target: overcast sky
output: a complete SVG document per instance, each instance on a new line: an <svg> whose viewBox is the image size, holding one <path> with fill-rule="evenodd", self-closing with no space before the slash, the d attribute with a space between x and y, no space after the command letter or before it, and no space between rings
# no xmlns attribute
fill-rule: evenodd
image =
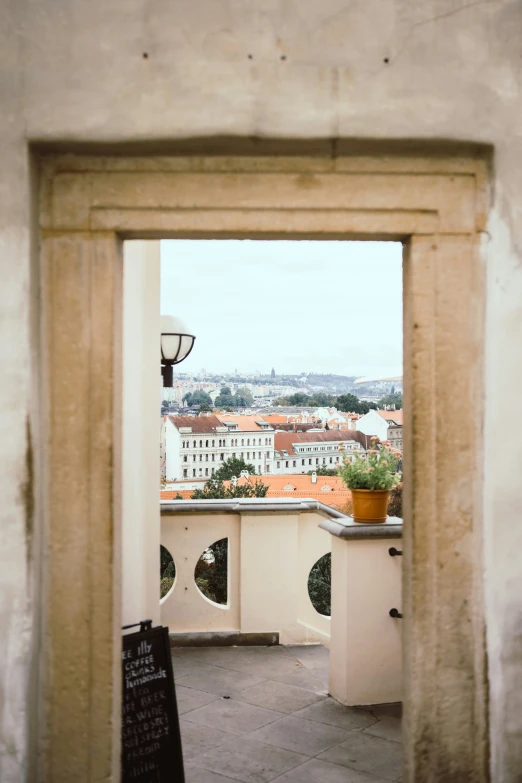
<svg viewBox="0 0 522 783"><path fill-rule="evenodd" d="M197 337L192 355L178 367L181 372L212 371L269 372L273 366L278 374L305 372L336 373L346 375L368 375L402 367L402 249L400 243L383 242L211 240L163 240L161 244L161 312L179 315Z"/></svg>

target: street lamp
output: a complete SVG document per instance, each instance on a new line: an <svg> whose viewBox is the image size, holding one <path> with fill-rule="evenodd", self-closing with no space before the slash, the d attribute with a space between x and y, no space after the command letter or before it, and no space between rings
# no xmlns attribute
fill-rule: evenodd
<svg viewBox="0 0 522 783"><path fill-rule="evenodd" d="M176 316L168 315L161 315L161 370L164 387L172 387L173 383L173 366L181 362L188 357L191 352L194 345L195 336L191 334L183 321Z"/></svg>

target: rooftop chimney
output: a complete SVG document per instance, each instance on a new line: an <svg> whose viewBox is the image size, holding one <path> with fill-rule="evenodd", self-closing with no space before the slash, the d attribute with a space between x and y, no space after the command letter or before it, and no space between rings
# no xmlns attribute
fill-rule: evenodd
<svg viewBox="0 0 522 783"><path fill-rule="evenodd" d="M316 484L317 482L317 474L314 470L314 472L312 472L312 484Z"/></svg>

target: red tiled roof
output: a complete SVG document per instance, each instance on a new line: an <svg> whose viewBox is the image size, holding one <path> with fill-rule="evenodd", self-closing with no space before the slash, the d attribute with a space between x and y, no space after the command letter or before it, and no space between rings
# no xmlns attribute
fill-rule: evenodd
<svg viewBox="0 0 522 783"><path fill-rule="evenodd" d="M297 499L313 499L347 512L351 514L351 506L352 498L351 491L345 487L339 476L317 476L317 483L313 484L311 475L296 474L272 475L252 476L248 478L238 478L239 485L258 480L269 487L266 497L271 498L281 497ZM295 489L284 490L285 486L291 486ZM331 489L322 489L327 486ZM230 482L223 482L229 485Z"/></svg>
<svg viewBox="0 0 522 783"><path fill-rule="evenodd" d="M160 500L164 501L169 500L175 499L177 495L181 495L183 499L191 499L194 489L189 490L160 490Z"/></svg>
<svg viewBox="0 0 522 783"><path fill-rule="evenodd" d="M215 418L219 418L223 425L226 423L232 423L237 425L238 430L243 432L262 431L263 429L258 422L262 421L262 417L258 415L250 415L220 414Z"/></svg>
<svg viewBox="0 0 522 783"><path fill-rule="evenodd" d="M218 417L214 415L210 415L206 416L169 416L170 421L177 429L191 427L193 433L215 433L218 427L222 428L223 425Z"/></svg>
<svg viewBox="0 0 522 783"><path fill-rule="evenodd" d="M377 410L376 412L384 419L389 422L393 422L399 425L403 425L403 410L401 409L399 410Z"/></svg>

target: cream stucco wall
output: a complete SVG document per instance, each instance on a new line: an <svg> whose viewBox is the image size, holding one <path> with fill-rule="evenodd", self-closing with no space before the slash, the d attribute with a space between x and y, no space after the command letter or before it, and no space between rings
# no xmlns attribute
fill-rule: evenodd
<svg viewBox="0 0 522 783"><path fill-rule="evenodd" d="M122 624L133 624L150 617L156 625L160 621L158 580L160 543L160 514L158 504L158 488L160 481L158 450L160 438L159 395L161 379L159 372L160 358L160 243L156 241L138 241L124 243L123 270L122 407Z"/></svg>
<svg viewBox="0 0 522 783"><path fill-rule="evenodd" d="M0 146L3 164L0 182L0 256L2 300L0 412L1 420L1 623L2 689L0 778L7 783L27 778L27 759L36 755L27 706L35 704L38 676L36 645L40 629L37 608L43 589L35 563L43 524L38 515L40 423L37 406L39 337L35 319L39 293L31 206L34 192L28 144L96 145L147 144L149 149L172 150L178 140L205 138L204 149L222 143L225 151L262 151L259 139L324 139L317 146L332 155L362 139L474 141L492 145L494 153L493 206L483 244L487 271L485 386L486 398L483 502L485 531L487 638L490 671L491 755L495 780L514 781L522 765L522 612L520 608L522 527L519 521L521 504L522 440L511 425L522 374L522 222L520 52L522 13L519 0L470 3L465 0L362 0L289 3L285 0L262 0L254 5L227 0L151 4L145 0L49 0L42 4L3 0L0 57Z"/></svg>

